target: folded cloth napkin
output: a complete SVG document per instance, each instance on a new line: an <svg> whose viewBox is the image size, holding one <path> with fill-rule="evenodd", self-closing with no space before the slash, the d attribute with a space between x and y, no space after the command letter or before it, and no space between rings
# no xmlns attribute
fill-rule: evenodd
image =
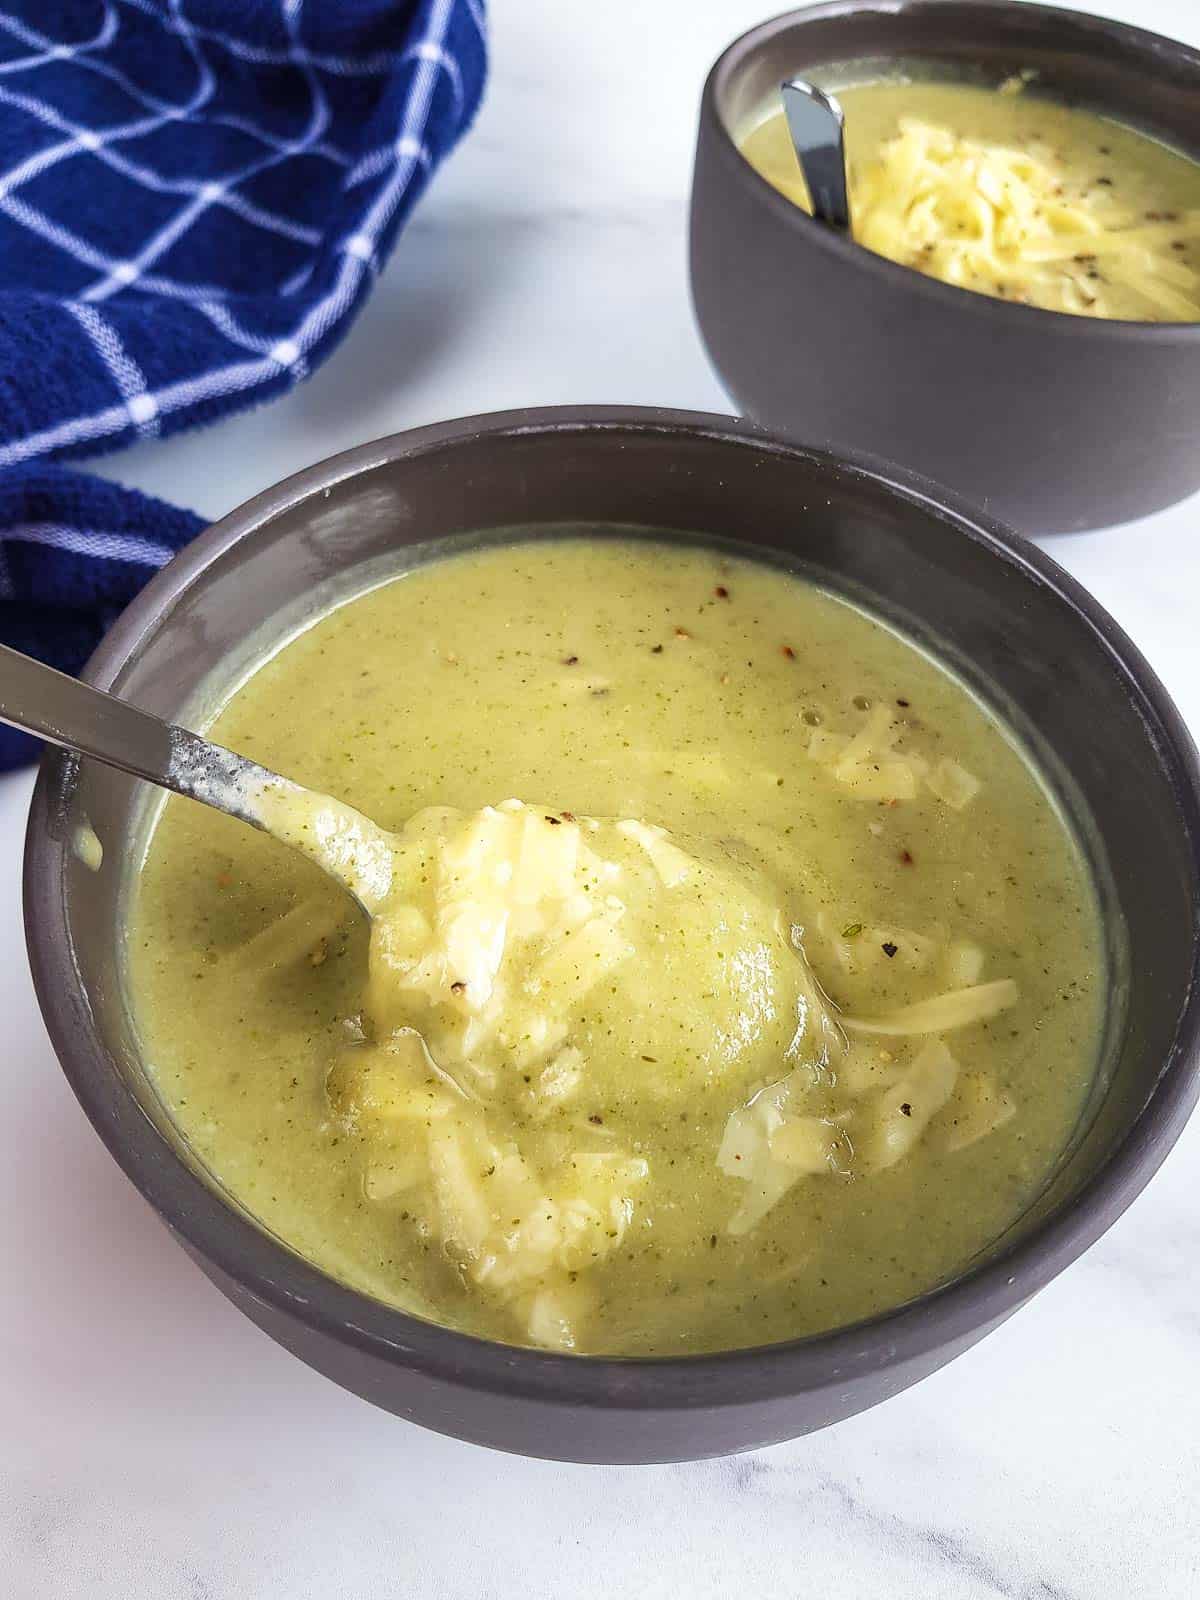
<svg viewBox="0 0 1200 1600"><path fill-rule="evenodd" d="M471 122L486 74L483 0L0 0L0 639L72 673L81 668L105 629L147 578L203 526L199 517L51 462L208 422L281 393L314 369L342 337L432 171ZM0 768L36 755L36 742L5 729L0 735Z"/></svg>

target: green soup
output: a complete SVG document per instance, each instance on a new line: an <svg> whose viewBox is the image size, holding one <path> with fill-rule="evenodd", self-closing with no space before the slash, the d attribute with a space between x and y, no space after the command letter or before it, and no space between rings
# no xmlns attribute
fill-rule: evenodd
<svg viewBox="0 0 1200 1600"><path fill-rule="evenodd" d="M493 548L425 565L341 606L287 644L240 687L207 730L216 739L397 829L392 894L372 923L307 861L268 837L184 799L165 802L133 889L127 975L143 1044L165 1101L205 1165L268 1228L337 1278L417 1314L496 1339L590 1352L663 1353L752 1345L828 1329L894 1306L950 1277L995 1242L1037 1196L1069 1141L1096 1071L1105 976L1096 898L1077 844L1028 760L1000 724L949 672L889 627L796 577L692 547L611 539L568 539Z"/></svg>

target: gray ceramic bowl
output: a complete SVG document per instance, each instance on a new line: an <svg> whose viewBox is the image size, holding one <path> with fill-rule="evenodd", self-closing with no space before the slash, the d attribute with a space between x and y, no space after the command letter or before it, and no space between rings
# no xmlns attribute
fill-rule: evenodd
<svg viewBox="0 0 1200 1600"><path fill-rule="evenodd" d="M226 689L281 628L384 568L397 571L442 549L516 528L549 538L571 525L632 527L734 544L862 599L945 653L1045 756L1046 770L1092 851L1104 894L1116 968L1104 1086L1053 1184L1004 1242L956 1281L868 1324L769 1348L685 1359L615 1360L541 1353L473 1339L397 1312L333 1281L258 1226L196 1164L148 1082L131 1024L122 977L123 898L145 818L146 790L121 775L51 753L43 764L30 815L25 884L29 950L40 1002L64 1070L101 1138L202 1268L253 1321L318 1370L390 1411L450 1434L523 1453L588 1461L633 1462L695 1457L741 1450L819 1428L894 1394L978 1341L1095 1240L1141 1189L1173 1143L1197 1097L1200 787L1195 752L1160 684L1113 621L1053 563L998 526L905 474L776 442L748 423L659 410L568 410L510 413L443 424L362 446L270 489L208 531L149 585L112 630L88 668L89 679L165 716L189 715ZM105 844L104 868L94 877L71 854L71 828L86 815Z"/></svg>
<svg viewBox="0 0 1200 1600"><path fill-rule="evenodd" d="M825 74L833 63L916 58L997 82L1023 68L1037 69L1039 87L1157 134L1200 159L1200 53L1139 29L1061 9L980 0L840 0L786 14L743 35L717 61L704 88L692 199L691 278L696 315L712 361L738 406L766 425L807 442L866 450L931 475L1024 531L1062 531L1118 523L1165 506L1200 487L1200 326L1106 322L1020 306L949 286L877 256L808 217L755 172L736 149L733 136L788 76Z"/></svg>

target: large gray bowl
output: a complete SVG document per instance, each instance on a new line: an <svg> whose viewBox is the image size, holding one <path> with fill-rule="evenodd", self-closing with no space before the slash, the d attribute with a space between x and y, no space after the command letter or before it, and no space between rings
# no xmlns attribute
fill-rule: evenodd
<svg viewBox="0 0 1200 1600"><path fill-rule="evenodd" d="M746 33L719 58L704 88L692 195L691 282L697 320L715 368L742 410L777 431L811 442L865 450L929 474L1025 532L1057 532L1117 523L1162 508L1200 487L1200 324L1150 324L1097 320L1021 306L944 284L875 254L810 218L751 168L733 142L738 127L786 78L854 60L921 58L948 72L979 72L991 83L1026 68L1037 70L1039 86L1157 133L1200 159L1200 52L1137 28L1062 9L992 0L838 0L785 14Z"/></svg>
<svg viewBox="0 0 1200 1600"><path fill-rule="evenodd" d="M1200 803L1195 750L1160 684L1115 623L1052 562L1004 530L907 475L777 442L750 425L710 416L643 410L515 412L434 426L360 447L270 489L208 531L148 586L111 631L87 670L89 679L165 716L185 715L235 681L256 649L329 591L431 554L418 542L519 527L550 538L568 524L624 525L733 542L857 597L941 649L1045 756L1046 769L1093 855L1105 899L1115 975L1104 1086L1054 1184L999 1247L956 1281L884 1317L828 1335L760 1349L685 1359L612 1360L541 1353L473 1339L398 1312L335 1282L256 1224L198 1167L159 1101L140 1058L122 981L123 898L146 816L146 790L127 777L49 754L31 806L25 884L29 950L40 1003L61 1063L87 1114L121 1166L211 1278L261 1327L318 1370L396 1414L463 1438L529 1454L589 1461L632 1462L696 1457L745 1449L822 1427L898 1392L975 1343L1091 1244L1136 1195L1166 1155L1197 1097ZM104 868L94 877L71 853L71 828L86 815L105 843Z"/></svg>

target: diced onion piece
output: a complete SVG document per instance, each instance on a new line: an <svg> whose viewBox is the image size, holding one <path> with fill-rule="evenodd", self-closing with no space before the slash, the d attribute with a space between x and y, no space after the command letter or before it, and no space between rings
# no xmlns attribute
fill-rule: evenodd
<svg viewBox="0 0 1200 1600"><path fill-rule="evenodd" d="M488 1173L487 1191L489 1208L495 1218L499 1218L502 1230L508 1219L521 1215L536 1214L544 1209L545 1188L539 1176L515 1148L509 1147L501 1153L486 1137L476 1141L474 1148L479 1151L481 1161L487 1163L480 1170Z"/></svg>
<svg viewBox="0 0 1200 1600"><path fill-rule="evenodd" d="M917 773L907 759L888 755L897 733L891 713L886 705L876 705L856 734L850 737L817 727L809 737L808 754L815 760L828 768L836 780L859 798L875 801L913 799L917 791Z"/></svg>
<svg viewBox="0 0 1200 1600"><path fill-rule="evenodd" d="M578 1153L570 1159L569 1168L578 1181L578 1189L568 1185L559 1191L562 1223L562 1237L556 1251L556 1260L569 1270L583 1270L620 1245L634 1216L634 1192L648 1175L648 1165L643 1161L614 1152L596 1153Z"/></svg>
<svg viewBox="0 0 1200 1600"><path fill-rule="evenodd" d="M508 930L509 910L502 903L490 899L462 902L442 917L439 932L441 948L435 949L415 971L412 983L439 997L451 992L451 982L462 982L465 986L463 993L471 1009L480 1009L490 997L504 956Z"/></svg>
<svg viewBox="0 0 1200 1600"><path fill-rule="evenodd" d="M769 1143L770 1135L782 1122L781 1102L787 1100L789 1081L784 1079L762 1091L747 1105L733 1112L728 1119L717 1157L717 1165L722 1172L745 1183L748 1189L727 1225L727 1231L734 1236L744 1235L758 1223L797 1180L800 1174L772 1160Z"/></svg>
<svg viewBox="0 0 1200 1600"><path fill-rule="evenodd" d="M572 1098L581 1084L584 1068L584 1058L577 1048L570 1046L560 1051L541 1072L529 1093L535 1115L542 1116Z"/></svg>
<svg viewBox="0 0 1200 1600"><path fill-rule="evenodd" d="M986 984L953 990L873 1018L841 1017L841 1024L849 1033L895 1036L941 1033L987 1020L1012 1006L1018 999L1017 985L1012 980L1004 979Z"/></svg>
<svg viewBox="0 0 1200 1600"><path fill-rule="evenodd" d="M676 887L688 878L692 863L689 857L669 840L664 829L633 820L624 820L617 823L617 831L636 842L645 851L664 885L669 888Z"/></svg>
<svg viewBox="0 0 1200 1600"><path fill-rule="evenodd" d="M901 1078L882 1093L868 1108L864 1130L855 1139L856 1162L866 1172L886 1170L911 1152L932 1119L948 1101L953 1091L959 1067L942 1040L931 1040L921 1051Z"/></svg>
<svg viewBox="0 0 1200 1600"><path fill-rule="evenodd" d="M847 736L819 727L812 731L808 746L808 754L814 760L822 764L829 764L840 758L850 742Z"/></svg>
<svg viewBox="0 0 1200 1600"><path fill-rule="evenodd" d="M570 1158L570 1167L582 1176L584 1183L623 1186L628 1187L645 1181L649 1173L649 1164L644 1158L609 1152L578 1152Z"/></svg>
<svg viewBox="0 0 1200 1600"><path fill-rule="evenodd" d="M870 925L844 914L836 919L823 910L817 917L817 932L829 942L834 958L845 972L852 975L869 967L888 972L896 970L927 971L939 949L939 940L905 927Z"/></svg>
<svg viewBox="0 0 1200 1600"><path fill-rule="evenodd" d="M345 1123L368 1132L384 1130L408 1120L428 1121L445 1117L463 1099L456 1085L432 1062L421 1035L410 1029L400 1029L383 1045L355 1045L341 1052L329 1070L326 1088L333 1109Z"/></svg>
<svg viewBox="0 0 1200 1600"><path fill-rule="evenodd" d="M925 776L926 785L934 795L955 810L962 810L977 796L982 787L982 782L958 763L948 758L941 758Z"/></svg>
<svg viewBox="0 0 1200 1600"><path fill-rule="evenodd" d="M786 1116L769 1136L769 1147L772 1160L800 1175L825 1173L835 1169L838 1150L843 1144L842 1123L845 1117L836 1120L812 1116Z"/></svg>
<svg viewBox="0 0 1200 1600"><path fill-rule="evenodd" d="M783 1119L775 1107L759 1103L760 1097L749 1105L730 1113L716 1158L718 1167L726 1175L744 1180L769 1152L769 1134Z"/></svg>
<svg viewBox="0 0 1200 1600"><path fill-rule="evenodd" d="M903 1066L895 1060L890 1052L864 1043L856 1042L851 1044L836 1067L836 1088L856 1098L886 1088L903 1073Z"/></svg>
<svg viewBox="0 0 1200 1600"><path fill-rule="evenodd" d="M949 946L946 955L946 968L947 974L957 986L972 986L977 985L982 974L985 958L983 949L976 944L968 941L956 941Z"/></svg>
<svg viewBox="0 0 1200 1600"><path fill-rule="evenodd" d="M1017 1106L1011 1095L999 1089L988 1073L970 1072L961 1077L951 1098L939 1115L930 1133L930 1141L936 1140L938 1147L947 1152L960 1151L978 1142L1009 1122L1016 1114Z"/></svg>
<svg viewBox="0 0 1200 1600"><path fill-rule="evenodd" d="M762 1090L752 1101L729 1116L717 1158L719 1170L746 1183L746 1192L726 1227L730 1235L741 1236L751 1231L804 1174L834 1171L835 1148L842 1135L838 1122L793 1116L786 1110L794 1088L794 1074ZM777 1156L773 1141L784 1136ZM799 1131L783 1134L793 1124Z"/></svg>
<svg viewBox="0 0 1200 1600"><path fill-rule="evenodd" d="M566 900L575 891L578 871L581 832L577 823L560 821L553 823L530 807L523 814L519 850L512 879L511 896L518 905L534 905L545 899Z"/></svg>
<svg viewBox="0 0 1200 1600"><path fill-rule="evenodd" d="M363 1173L363 1190L367 1199L373 1202L385 1202L419 1187L428 1175L428 1163L423 1150L410 1149L402 1151L391 1150L372 1159Z"/></svg>
<svg viewBox="0 0 1200 1600"><path fill-rule="evenodd" d="M430 1168L437 1202L442 1236L447 1244L471 1258L478 1258L486 1245L492 1225L491 1209L483 1189L480 1173L484 1170L475 1151L469 1159L461 1129L452 1121L437 1124L429 1136Z"/></svg>
<svg viewBox="0 0 1200 1600"><path fill-rule="evenodd" d="M905 801L915 799L917 792L917 779L912 767L906 759L897 758L851 765L843 760L834 767L833 774L837 781L858 798L875 801Z"/></svg>
<svg viewBox="0 0 1200 1600"><path fill-rule="evenodd" d="M560 1013L569 1010L607 973L633 954L633 948L620 933L615 923L604 916L597 916L555 946L536 967L527 982L531 993L553 992L556 1008Z"/></svg>
<svg viewBox="0 0 1200 1600"><path fill-rule="evenodd" d="M897 732L890 709L884 705L877 705L871 711L858 731L851 737L818 727L812 731L807 745L810 757L830 770L834 779L859 798L872 801L909 800L915 798L920 771L908 758L889 754Z"/></svg>
<svg viewBox="0 0 1200 1600"><path fill-rule="evenodd" d="M496 1028L494 1038L501 1046L509 1051L509 1065L524 1073L546 1058L564 1042L568 1031L566 1022L545 1011L523 1011L515 1007L508 1017L508 1026ZM464 1048L470 1048L469 1040L464 1040Z"/></svg>
<svg viewBox="0 0 1200 1600"><path fill-rule="evenodd" d="M914 800L922 783L947 804L959 810L969 803L981 789L981 783L958 763L944 757L934 765L914 751L897 752L894 747L901 730L888 704L875 705L853 737L820 727L813 729L808 740L808 755L829 770L834 778L854 795L865 800L890 802Z"/></svg>
<svg viewBox="0 0 1200 1600"><path fill-rule="evenodd" d="M416 906L403 904L373 918L371 958L392 974L407 974L429 943L432 931L429 923Z"/></svg>
<svg viewBox="0 0 1200 1600"><path fill-rule="evenodd" d="M528 1335L534 1343L545 1348L566 1351L577 1349L580 1326L592 1304L592 1297L580 1283L562 1282L539 1290L530 1297L525 1306L525 1322Z"/></svg>
<svg viewBox="0 0 1200 1600"><path fill-rule="evenodd" d="M869 713L863 725L843 750L838 765L838 776L842 770L866 761L875 754L884 753L890 748L894 738L892 713L887 705L877 704Z"/></svg>
<svg viewBox="0 0 1200 1600"><path fill-rule="evenodd" d="M460 892L464 889L478 893L481 881L497 882L495 868L503 861L512 862L516 823L507 803L502 809L486 806L476 813L466 816L457 831L446 835L441 844L442 868L449 892Z"/></svg>
<svg viewBox="0 0 1200 1600"><path fill-rule="evenodd" d="M778 1163L766 1163L759 1168L749 1182L745 1196L727 1224L727 1233L738 1238L748 1233L763 1219L798 1180L801 1174Z"/></svg>

